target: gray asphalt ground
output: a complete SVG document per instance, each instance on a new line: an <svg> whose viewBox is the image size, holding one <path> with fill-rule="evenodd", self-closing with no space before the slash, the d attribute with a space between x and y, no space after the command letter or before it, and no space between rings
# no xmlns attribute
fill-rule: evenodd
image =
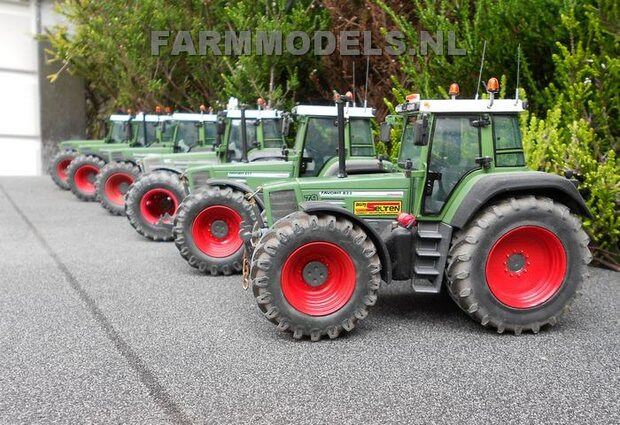
<svg viewBox="0 0 620 425"><path fill-rule="evenodd" d="M620 424L620 331L619 326L620 274L594 268L573 310L558 326L535 335L498 335L479 326L459 311L447 297L415 295L403 282L382 290L379 302L356 331L336 341L295 341L287 334L279 334L259 313L250 293L242 290L239 277L205 277L188 266L171 243L154 243L141 238L124 218L112 217L96 203L83 203L45 178L0 178L0 424L68 423L198 423L247 424L510 423Z"/></svg>

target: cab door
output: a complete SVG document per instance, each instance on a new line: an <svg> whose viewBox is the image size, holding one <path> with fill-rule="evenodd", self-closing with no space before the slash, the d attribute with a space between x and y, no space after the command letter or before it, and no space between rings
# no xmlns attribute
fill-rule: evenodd
<svg viewBox="0 0 620 425"><path fill-rule="evenodd" d="M432 129L427 171L428 170L424 196L423 211L425 215L439 215L457 185L466 175L482 168L476 160L481 157L481 126L484 125L478 114L451 114L449 115L435 115Z"/></svg>

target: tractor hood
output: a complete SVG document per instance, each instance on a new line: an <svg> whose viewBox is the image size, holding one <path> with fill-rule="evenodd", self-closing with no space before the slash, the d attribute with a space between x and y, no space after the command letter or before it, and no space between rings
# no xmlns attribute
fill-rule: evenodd
<svg viewBox="0 0 620 425"><path fill-rule="evenodd" d="M163 170L176 171L180 173L184 171L190 166L201 166L215 164L218 162L217 152L191 152L187 153L162 154L160 155L154 154L150 154L138 161L142 173L148 173L159 170Z"/></svg>
<svg viewBox="0 0 620 425"><path fill-rule="evenodd" d="M77 149L80 145L99 144L103 143L106 141L103 139L98 139L96 140L71 140L63 141L59 143L59 147L63 150L72 149Z"/></svg>
<svg viewBox="0 0 620 425"><path fill-rule="evenodd" d="M263 196L267 212L268 224L272 225L275 221L297 210L300 203L307 202L326 202L336 206L344 208L359 216L377 219L394 219L400 212L407 211L410 204L411 180L399 171L394 173L352 175L346 178L298 178L285 182L274 183L263 186Z"/></svg>

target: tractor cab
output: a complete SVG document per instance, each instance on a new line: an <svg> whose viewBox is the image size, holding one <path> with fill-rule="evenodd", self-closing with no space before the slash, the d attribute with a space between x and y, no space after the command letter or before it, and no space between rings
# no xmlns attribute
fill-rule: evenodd
<svg viewBox="0 0 620 425"><path fill-rule="evenodd" d="M296 105L289 116L284 116L283 131L279 131L280 126L272 126L270 132L274 135L265 141L265 148L261 151L249 151L247 164L218 164L187 168L186 177L190 191L205 185L208 179L227 179L239 181L249 190L269 182L295 177L335 176L339 173L338 144L339 129L336 106ZM352 174L385 172L390 166L382 161L377 161L371 127L371 120L375 118L372 108L351 107L347 106L344 110L342 129L344 136L344 153L347 170ZM286 133L289 118L295 121L297 130L293 147L289 149L284 143L282 133Z"/></svg>
<svg viewBox="0 0 620 425"><path fill-rule="evenodd" d="M214 114L190 113L173 113L172 118L173 134L172 138L174 141L174 153L181 153L194 152L208 150L212 151L215 144L217 128L217 116Z"/></svg>
<svg viewBox="0 0 620 425"><path fill-rule="evenodd" d="M132 126L131 124L132 116L128 114L113 114L107 119L106 124L108 130L104 139L86 140L69 140L58 143L61 151L74 151L81 145L91 145L113 143L119 144L124 143L128 143L133 137Z"/></svg>
<svg viewBox="0 0 620 425"><path fill-rule="evenodd" d="M144 147L164 145L169 144L172 142L175 129L175 125L173 124L171 115L162 115L161 113L149 114L139 113L132 120L132 124L134 131L134 137L129 147Z"/></svg>

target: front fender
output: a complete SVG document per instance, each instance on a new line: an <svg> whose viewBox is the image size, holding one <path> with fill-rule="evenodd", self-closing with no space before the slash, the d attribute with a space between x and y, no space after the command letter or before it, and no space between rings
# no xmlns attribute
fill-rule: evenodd
<svg viewBox="0 0 620 425"><path fill-rule="evenodd" d="M209 186L224 187L231 187L240 191L244 193L253 193L257 191L246 184L230 179L210 179L206 181ZM265 207L262 197L257 194L254 198L259 207L262 212Z"/></svg>

